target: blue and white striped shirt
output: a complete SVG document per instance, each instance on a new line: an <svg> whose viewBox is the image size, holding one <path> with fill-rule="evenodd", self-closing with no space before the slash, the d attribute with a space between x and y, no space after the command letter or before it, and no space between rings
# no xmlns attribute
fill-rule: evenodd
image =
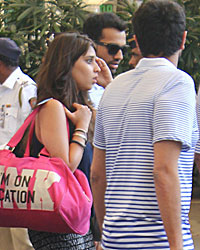
<svg viewBox="0 0 200 250"><path fill-rule="evenodd" d="M195 105L195 94L194 83L190 76L178 69L169 61L163 58L144 58L139 63L135 69L120 75L107 87L101 100L97 114L94 143L95 147L106 150L106 170L107 186L105 197L106 214L104 220L102 242L104 249L169 249L169 246L158 206L155 190L153 174L154 161L153 146L154 143L162 140L173 140L182 142L182 148L178 163L180 181L181 185L182 219L182 227L184 242L184 250L194 249L188 217L190 207L192 184L193 156L198 134Z"/></svg>
<svg viewBox="0 0 200 250"><path fill-rule="evenodd" d="M198 90L197 103L197 116L199 129L200 131L200 89ZM200 154L200 134L196 145L195 152L199 154Z"/></svg>

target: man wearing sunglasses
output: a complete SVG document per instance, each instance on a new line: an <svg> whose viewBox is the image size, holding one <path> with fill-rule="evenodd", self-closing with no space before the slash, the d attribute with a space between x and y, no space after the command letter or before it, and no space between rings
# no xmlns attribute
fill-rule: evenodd
<svg viewBox="0 0 200 250"><path fill-rule="evenodd" d="M97 56L103 59L107 64L111 71L113 76L114 76L118 68L119 64L122 60L123 56L127 49L126 40L126 36L125 32L126 26L125 22L119 18L116 14L112 13L101 13L99 14L93 14L88 17L84 24L83 28L83 32L89 36L96 44ZM105 86L94 85L92 89L89 93L92 101L95 107L97 107L104 90Z"/></svg>
<svg viewBox="0 0 200 250"><path fill-rule="evenodd" d="M110 69L113 74L115 73L118 67L120 62L123 58L123 56L127 51L128 46L127 45L119 46L118 44L112 43L103 42L99 41L95 41L95 43L99 46L104 46L103 53L101 54L106 55L108 54L109 56L114 58L114 60L110 61L107 62L108 65ZM108 31L111 29L107 29ZM106 47L106 51L105 49Z"/></svg>

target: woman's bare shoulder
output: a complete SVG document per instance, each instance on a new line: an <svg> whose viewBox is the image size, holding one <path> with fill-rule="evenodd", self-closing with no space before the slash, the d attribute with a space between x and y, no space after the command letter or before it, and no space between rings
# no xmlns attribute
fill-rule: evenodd
<svg viewBox="0 0 200 250"><path fill-rule="evenodd" d="M65 115L64 108L63 104L59 101L55 99L50 99L50 100L43 104L42 105L39 111L39 115L40 119L44 119L46 116L46 118L50 118L51 120L56 119L61 115L63 116Z"/></svg>
<svg viewBox="0 0 200 250"><path fill-rule="evenodd" d="M50 110L51 112L55 110L63 110L63 104L59 101L55 99L51 99L49 100L41 106L40 110Z"/></svg>

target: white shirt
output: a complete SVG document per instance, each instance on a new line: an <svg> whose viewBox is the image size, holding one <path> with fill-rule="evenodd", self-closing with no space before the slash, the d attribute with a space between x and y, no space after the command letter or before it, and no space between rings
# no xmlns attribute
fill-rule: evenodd
<svg viewBox="0 0 200 250"><path fill-rule="evenodd" d="M92 89L88 91L89 95L95 109L97 109L100 101L105 89L101 86L97 84L94 84L92 87Z"/></svg>
<svg viewBox="0 0 200 250"><path fill-rule="evenodd" d="M181 205L182 231L184 243L184 250L194 250L188 216L191 199L194 149L198 135L196 116L194 83L191 77L184 72L178 69L169 61L163 58L142 58L135 69L118 76L106 88L98 108L95 127L94 145L98 148L106 150L106 175L107 185L105 197L106 214L104 218L102 242L104 249L164 249L169 250L169 246L160 213L158 205L153 176L154 160L154 151L153 146L155 142L166 140L181 141L182 147L178 162L178 167L181 189Z"/></svg>
<svg viewBox="0 0 200 250"><path fill-rule="evenodd" d="M31 98L36 97L36 85L34 81L27 75L23 73L19 67L10 74L10 75L0 86L0 148L2 149L8 142L20 126L31 111L31 107L29 101Z"/></svg>

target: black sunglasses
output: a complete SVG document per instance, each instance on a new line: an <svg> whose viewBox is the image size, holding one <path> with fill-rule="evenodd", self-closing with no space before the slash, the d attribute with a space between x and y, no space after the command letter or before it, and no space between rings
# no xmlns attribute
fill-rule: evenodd
<svg viewBox="0 0 200 250"><path fill-rule="evenodd" d="M120 46L116 44L108 43L97 41L94 42L99 45L104 46L107 48L109 54L112 55L116 55L119 50L121 50L124 55L127 51L129 47L128 45Z"/></svg>

